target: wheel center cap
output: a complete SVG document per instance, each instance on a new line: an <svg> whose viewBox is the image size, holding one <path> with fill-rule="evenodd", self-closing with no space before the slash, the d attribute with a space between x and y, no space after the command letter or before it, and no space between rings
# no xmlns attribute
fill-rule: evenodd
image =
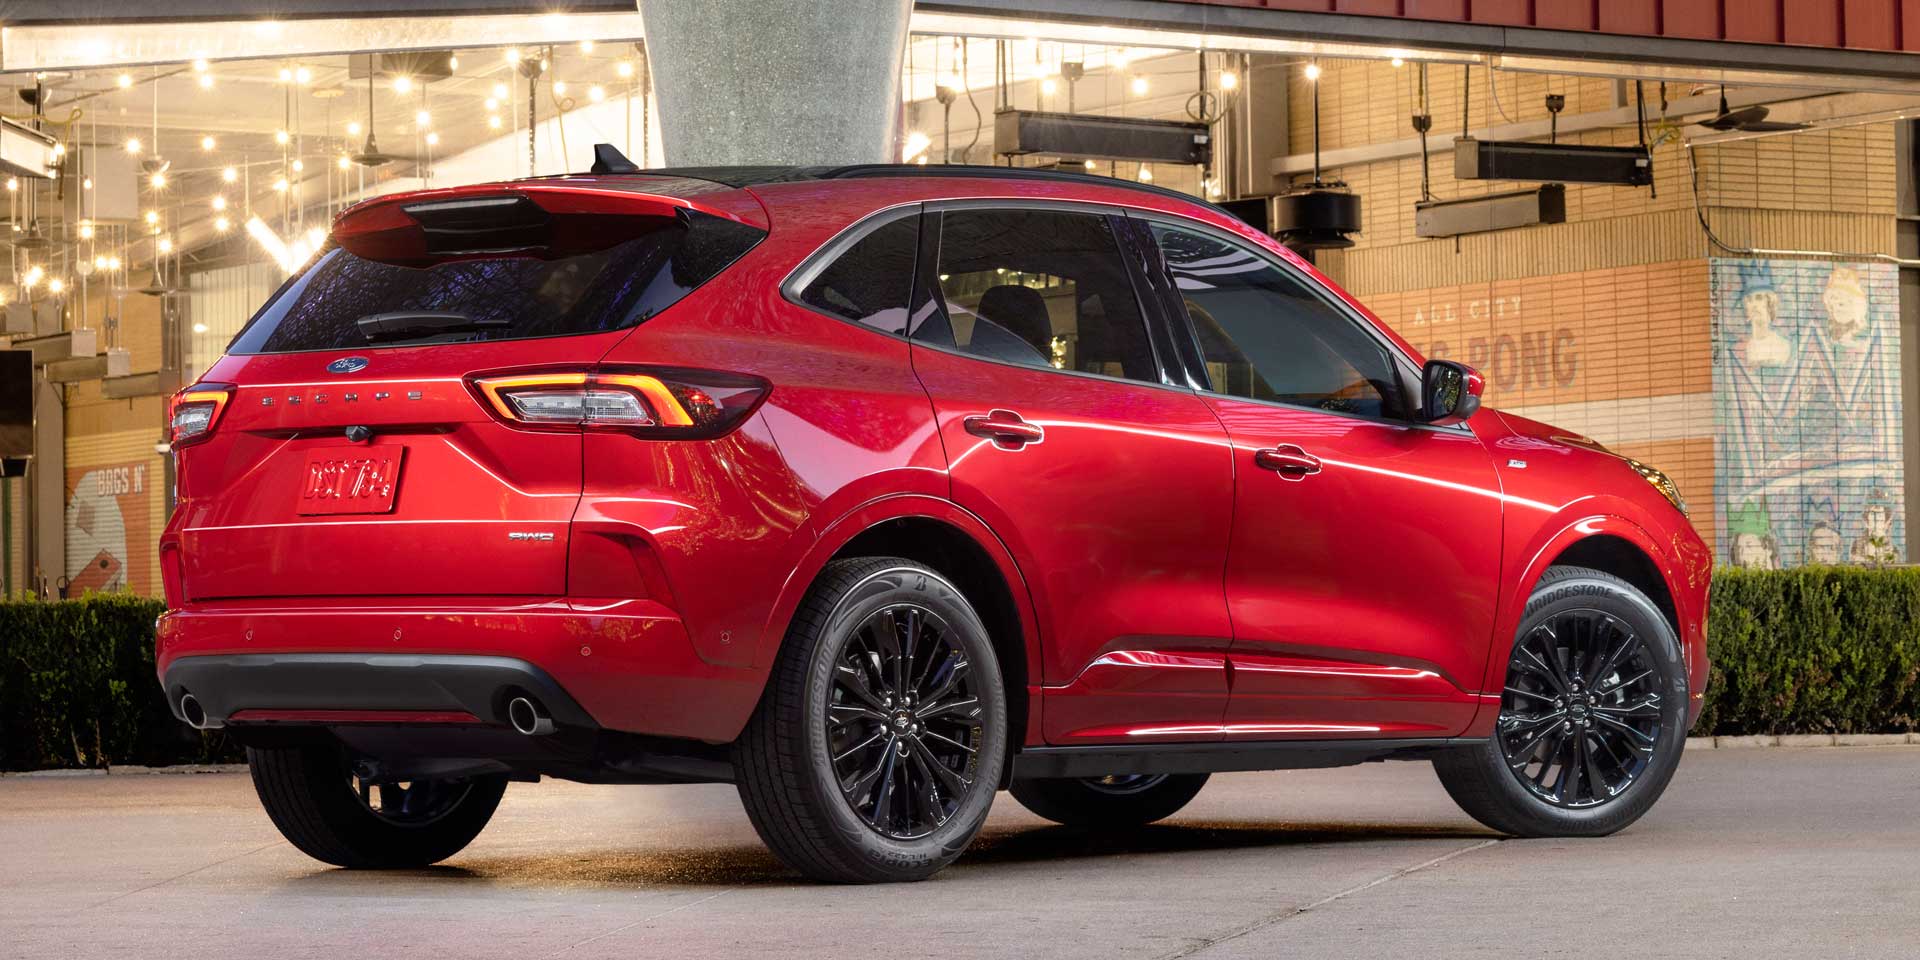
<svg viewBox="0 0 1920 960"><path fill-rule="evenodd" d="M1589 706L1584 699L1578 699L1569 704L1568 710L1571 717L1575 719L1585 719L1589 713Z"/></svg>
<svg viewBox="0 0 1920 960"><path fill-rule="evenodd" d="M911 724L911 716L905 712L899 712L893 716L891 723L896 730L903 731L907 730Z"/></svg>

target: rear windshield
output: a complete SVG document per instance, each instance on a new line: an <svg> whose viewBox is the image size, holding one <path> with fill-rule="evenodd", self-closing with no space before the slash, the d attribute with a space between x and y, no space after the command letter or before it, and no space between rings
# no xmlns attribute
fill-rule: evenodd
<svg viewBox="0 0 1920 960"><path fill-rule="evenodd" d="M402 266L362 258L342 248L330 247L267 302L229 346L229 354L261 354L534 338L595 333L629 327L659 313L726 268L766 235L758 228L693 210L657 219L632 238L610 248L547 259L523 255L460 260L423 267ZM453 314L472 322L415 336L370 338L358 321L378 314Z"/></svg>

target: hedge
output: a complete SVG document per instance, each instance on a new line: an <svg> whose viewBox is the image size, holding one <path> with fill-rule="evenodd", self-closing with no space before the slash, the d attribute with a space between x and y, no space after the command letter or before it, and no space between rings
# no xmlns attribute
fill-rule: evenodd
<svg viewBox="0 0 1920 960"><path fill-rule="evenodd" d="M159 601L122 594L101 594L62 602L0 601L0 770L219 762L237 759L238 751L222 735L197 733L171 717L156 679L153 649L154 621L164 608Z"/></svg>
<svg viewBox="0 0 1920 960"><path fill-rule="evenodd" d="M1891 732L1920 730L1920 568L1807 567L1784 571L1721 570L1717 572L1708 621L1712 674L1697 735ZM151 637L160 602L126 595L95 595L77 600L0 602L0 769L215 762L237 759L237 750L223 735L194 733L171 716L155 679Z"/></svg>

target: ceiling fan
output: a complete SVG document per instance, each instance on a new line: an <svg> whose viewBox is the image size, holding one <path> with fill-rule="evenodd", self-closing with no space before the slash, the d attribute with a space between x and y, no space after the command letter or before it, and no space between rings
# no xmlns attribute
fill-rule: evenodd
<svg viewBox="0 0 1920 960"><path fill-rule="evenodd" d="M1763 105L1754 105L1735 110L1730 109L1726 98L1725 85L1721 86L1719 101L1719 112L1708 120L1697 121L1697 125L1724 132L1771 132L1801 130L1809 128L1810 124L1799 122L1768 121L1769 108Z"/></svg>
<svg viewBox="0 0 1920 960"><path fill-rule="evenodd" d="M396 155L384 153L379 150L375 134L374 99L374 72L370 69L367 77L368 87L368 114L366 126L366 138L361 152L349 156L349 160L355 164L365 167L377 167L401 158Z"/></svg>

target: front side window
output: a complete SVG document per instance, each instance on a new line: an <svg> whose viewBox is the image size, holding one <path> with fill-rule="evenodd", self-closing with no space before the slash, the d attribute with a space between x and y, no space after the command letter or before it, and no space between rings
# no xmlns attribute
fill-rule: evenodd
<svg viewBox="0 0 1920 960"><path fill-rule="evenodd" d="M1155 224L1152 230L1192 322L1214 393L1376 418L1404 418L1407 408L1394 361L1387 348L1305 279L1242 247L1199 231Z"/></svg>
<svg viewBox="0 0 1920 960"><path fill-rule="evenodd" d="M1003 362L1153 382L1160 382L1141 309L1107 217L1096 214L1037 209L956 209L940 214L936 275L930 282L943 306L914 327L914 340Z"/></svg>

